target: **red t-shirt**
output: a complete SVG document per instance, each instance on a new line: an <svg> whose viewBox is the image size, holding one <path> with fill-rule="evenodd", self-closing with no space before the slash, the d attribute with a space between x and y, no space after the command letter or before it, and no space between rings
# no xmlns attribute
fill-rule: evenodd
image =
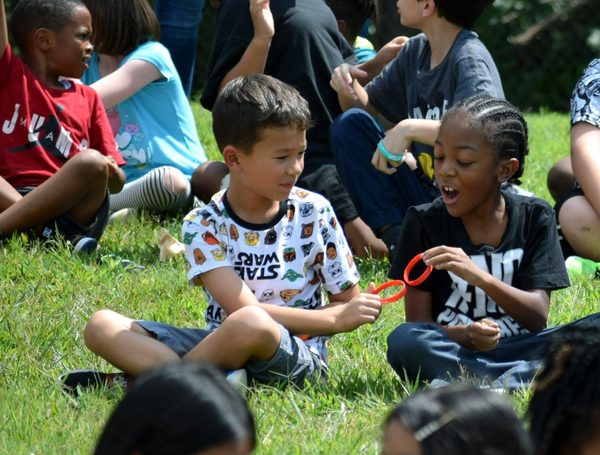
<svg viewBox="0 0 600 455"><path fill-rule="evenodd" d="M89 148L94 149L105 155L112 156L120 166L125 164L118 150L102 101L92 88L79 84L68 82L69 86L66 90L51 89L39 80L11 50L9 45L0 62L0 176L7 180L13 187L37 187L57 172L68 159L82 150Z"/></svg>

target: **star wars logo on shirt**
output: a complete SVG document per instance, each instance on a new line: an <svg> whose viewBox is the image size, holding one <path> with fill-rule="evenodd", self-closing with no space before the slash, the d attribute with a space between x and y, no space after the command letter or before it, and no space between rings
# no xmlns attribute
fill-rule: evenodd
<svg viewBox="0 0 600 455"><path fill-rule="evenodd" d="M268 254L252 254L241 252L238 255L234 263L234 269L238 274L242 280L248 279L251 280L271 280L278 277L278 272L281 267L280 262L275 252Z"/></svg>
<svg viewBox="0 0 600 455"><path fill-rule="evenodd" d="M485 318L492 320L498 324L503 338L529 332L509 316L490 298L479 288L469 285L466 281L452 273L448 272L452 280L452 292L445 303L446 309L437 316L437 323L445 325L468 325L478 320ZM519 266L523 258L524 250L520 248L490 255L477 255L469 256L475 265L505 283L512 286L513 279L515 271Z"/></svg>

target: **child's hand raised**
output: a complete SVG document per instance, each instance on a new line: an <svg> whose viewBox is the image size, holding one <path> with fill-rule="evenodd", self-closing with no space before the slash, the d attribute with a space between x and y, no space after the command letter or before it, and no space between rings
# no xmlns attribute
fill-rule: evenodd
<svg viewBox="0 0 600 455"><path fill-rule="evenodd" d="M497 323L487 319L483 319L473 323L466 328L466 346L477 351L488 351L496 348L500 339L500 330Z"/></svg>
<svg viewBox="0 0 600 455"><path fill-rule="evenodd" d="M463 279L473 286L478 286L482 283L485 272L475 265L472 261L461 248L456 248L445 246L440 246L429 249L422 254L422 259L425 264L433 266L436 270L446 270Z"/></svg>
<svg viewBox="0 0 600 455"><path fill-rule="evenodd" d="M358 97L355 92L352 86L355 79L358 78L367 77L368 73L352 65L344 63L336 68L333 73L330 81L330 85L337 93L353 100L357 101Z"/></svg>
<svg viewBox="0 0 600 455"><path fill-rule="evenodd" d="M250 0L250 11L254 28L254 38L256 38L270 41L274 35L275 31L274 21L272 13L270 9L270 0Z"/></svg>

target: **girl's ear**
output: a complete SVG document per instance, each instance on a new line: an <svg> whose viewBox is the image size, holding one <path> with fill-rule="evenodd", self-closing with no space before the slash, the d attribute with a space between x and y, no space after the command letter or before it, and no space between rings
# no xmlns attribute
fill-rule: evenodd
<svg viewBox="0 0 600 455"><path fill-rule="evenodd" d="M230 168L230 172L239 172L243 169L240 161L240 157L244 154L237 148L233 146L229 145L224 148L222 153L225 164Z"/></svg>
<svg viewBox="0 0 600 455"><path fill-rule="evenodd" d="M519 167L519 161L515 158L511 158L507 160L501 160L500 165L500 170L498 176L498 181L501 183L508 182L517 171Z"/></svg>

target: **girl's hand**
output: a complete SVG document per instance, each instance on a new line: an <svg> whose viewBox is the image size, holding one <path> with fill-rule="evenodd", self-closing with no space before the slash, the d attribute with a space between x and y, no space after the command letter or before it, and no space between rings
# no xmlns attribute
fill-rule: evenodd
<svg viewBox="0 0 600 455"><path fill-rule="evenodd" d="M456 248L444 246L440 246L429 249L422 256L422 260L427 266L432 265L435 269L448 271L468 282L471 286L479 286L483 280L485 272L475 265L471 259L467 256L461 248Z"/></svg>
<svg viewBox="0 0 600 455"><path fill-rule="evenodd" d="M257 39L266 40L270 41L275 33L274 19L270 7L270 0L250 0L250 11L254 28L254 38Z"/></svg>
<svg viewBox="0 0 600 455"><path fill-rule="evenodd" d="M367 73L350 64L344 63L336 68L333 73L330 81L330 85L338 94L354 100L359 100L352 86L356 78L367 77Z"/></svg>
<svg viewBox="0 0 600 455"><path fill-rule="evenodd" d="M496 348L500 339L500 331L497 323L487 319L483 319L473 323L466 327L466 347L470 348L477 351L488 351Z"/></svg>

